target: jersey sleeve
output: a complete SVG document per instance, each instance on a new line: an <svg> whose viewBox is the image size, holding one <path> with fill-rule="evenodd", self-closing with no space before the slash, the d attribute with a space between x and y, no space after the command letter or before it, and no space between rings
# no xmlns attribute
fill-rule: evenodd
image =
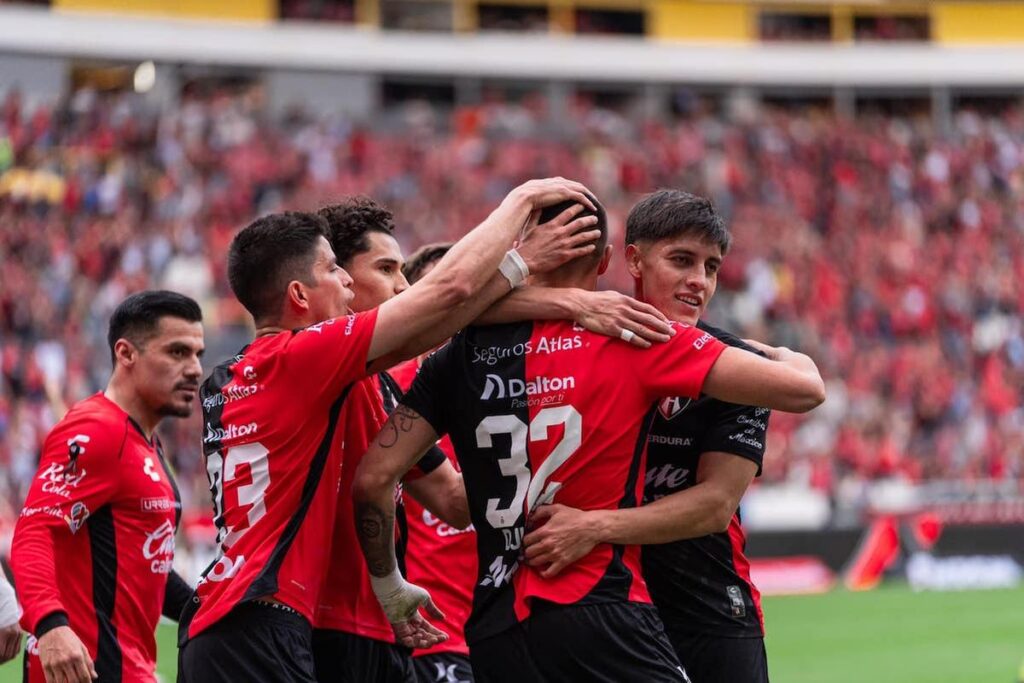
<svg viewBox="0 0 1024 683"><path fill-rule="evenodd" d="M367 376L368 354L376 322L377 309L327 320L296 331L286 349L284 364L289 374L303 390L318 395L336 395L352 382Z"/></svg>
<svg viewBox="0 0 1024 683"><path fill-rule="evenodd" d="M677 333L672 339L662 344L656 344L647 350L634 350L628 362L642 368L641 379L652 400L666 396L685 396L691 398L699 397L706 377L726 346L712 335L694 327L673 323Z"/></svg>
<svg viewBox="0 0 1024 683"><path fill-rule="evenodd" d="M89 517L113 499L119 489L121 450L126 437L127 424L122 421L97 419L93 420L74 420L57 426L45 441L39 468L34 478L15 529L10 560L24 612L21 622L24 628L38 637L37 626L44 617L66 612L57 592L56 555L62 545L74 545L74 535L81 533ZM53 625L61 625L59 618Z"/></svg>
<svg viewBox="0 0 1024 683"><path fill-rule="evenodd" d="M733 454L754 462L758 466L757 475L761 474L766 443L767 428L770 415L770 409L716 401L718 409L714 422L709 425L698 445L698 452L703 453L715 451Z"/></svg>
<svg viewBox="0 0 1024 683"><path fill-rule="evenodd" d="M437 351L425 360L411 386L402 399L402 404L412 409L430 423L440 437L449 432L449 425L444 394L444 386L445 367L451 355L452 343Z"/></svg>

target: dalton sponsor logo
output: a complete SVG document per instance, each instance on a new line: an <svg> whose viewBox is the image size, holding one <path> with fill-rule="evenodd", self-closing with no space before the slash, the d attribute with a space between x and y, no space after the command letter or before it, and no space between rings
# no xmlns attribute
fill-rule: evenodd
<svg viewBox="0 0 1024 683"><path fill-rule="evenodd" d="M173 557L175 546L175 530L173 524L166 519L158 528L148 534L142 548L143 557L151 562L150 568L153 573L164 574L170 573L173 566Z"/></svg>
<svg viewBox="0 0 1024 683"><path fill-rule="evenodd" d="M536 396L575 388L575 380L573 376L552 378L541 376L529 381L514 378L506 379L496 374L487 374L481 400L515 398L523 396Z"/></svg>
<svg viewBox="0 0 1024 683"><path fill-rule="evenodd" d="M208 424L206 426L206 434L204 437L204 443L211 443L235 440L256 434L258 430L258 425L254 422L242 425L230 424L224 427L215 428Z"/></svg>
<svg viewBox="0 0 1024 683"><path fill-rule="evenodd" d="M582 336L577 334L569 337L541 337L535 342L531 340L510 346L473 347L471 363L483 363L489 366L494 366L501 360L519 357L529 354L543 355L582 348L584 344Z"/></svg>

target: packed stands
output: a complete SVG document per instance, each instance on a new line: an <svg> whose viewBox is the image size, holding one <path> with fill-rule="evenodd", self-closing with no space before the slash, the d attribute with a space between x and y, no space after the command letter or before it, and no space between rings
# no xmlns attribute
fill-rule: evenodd
<svg viewBox="0 0 1024 683"><path fill-rule="evenodd" d="M578 97L567 116L552 124L543 94L528 94L515 102L485 95L483 105L446 109L420 102L384 112L372 122L306 116L298 106L285 118L270 118L261 89L245 87L187 93L173 108L149 109L135 95L80 90L56 106L31 110L13 93L0 106L0 517L12 521L33 473L42 438L65 406L102 387L110 371L105 326L114 305L130 291L158 285L191 294L205 306L209 366L244 343L246 318L225 282L225 255L233 232L257 214L281 208L312 208L347 194L366 193L394 209L405 253L425 242L456 238L485 216L512 186L527 178L557 174L584 180L608 206L619 256L624 215L640 194L665 185L710 195L735 230L735 246L721 273L709 321L749 336L803 350L816 358L829 384L827 403L807 418L773 415L763 482L791 482L857 504L868 482L890 478L910 481L1024 478L1024 319L1024 110L1012 106L996 113L956 112L952 131L941 134L930 118L871 113L853 120L808 107L754 108L727 119L695 99L686 99L673 118L642 120ZM164 436L188 509L206 511L209 500L199 452L199 420L166 420ZM603 284L629 292L632 285L620 260Z"/></svg>

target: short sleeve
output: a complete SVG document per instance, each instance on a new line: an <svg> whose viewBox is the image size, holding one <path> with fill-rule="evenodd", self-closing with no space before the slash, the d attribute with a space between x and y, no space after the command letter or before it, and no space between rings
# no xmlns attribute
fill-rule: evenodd
<svg viewBox="0 0 1024 683"><path fill-rule="evenodd" d="M326 320L296 331L285 348L284 366L289 374L301 380L305 388L319 395L336 395L352 382L367 376L368 355L377 316L377 308L366 312Z"/></svg>
<svg viewBox="0 0 1024 683"><path fill-rule="evenodd" d="M695 399L700 396L705 378L727 346L710 334L691 326L674 323L676 335L664 344L656 344L647 350L636 350L628 361L643 368L643 372L639 374L646 390L652 400L666 396L684 396Z"/></svg>
<svg viewBox="0 0 1024 683"><path fill-rule="evenodd" d="M416 412L428 422L439 436L447 434L449 430L448 416L445 407L446 403L444 395L445 387L444 377L448 374L446 370L452 356L452 343L437 351L425 360L411 386L402 399L402 404Z"/></svg>
<svg viewBox="0 0 1024 683"><path fill-rule="evenodd" d="M733 454L754 462L758 467L758 475L760 475L765 451L767 430L770 413L770 409L715 401L716 411L714 421L708 427L697 446L700 453L713 452L723 452Z"/></svg>

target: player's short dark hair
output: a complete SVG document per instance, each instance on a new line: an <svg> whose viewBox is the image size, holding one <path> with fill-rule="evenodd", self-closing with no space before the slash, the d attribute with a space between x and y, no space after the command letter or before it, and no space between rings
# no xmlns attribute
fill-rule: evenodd
<svg viewBox="0 0 1024 683"><path fill-rule="evenodd" d="M354 256L369 251L370 245L366 235L372 231L392 235L395 229L392 212L383 207L367 196L352 196L337 204L326 206L318 210L318 215L325 219L329 227L328 238L340 265L346 266Z"/></svg>
<svg viewBox="0 0 1024 683"><path fill-rule="evenodd" d="M596 248L592 253L569 262L561 267L574 267L578 264L584 264L588 267L601 260L608 238L608 224L606 211L602 204L592 195L587 195L596 208L596 211L585 207L575 218L590 216L597 216L597 224L586 227L577 232L583 232L595 230L600 230L600 235L594 243ZM540 211L539 223L543 224L552 220L562 213L576 204L575 200L566 200L547 207Z"/></svg>
<svg viewBox="0 0 1024 683"><path fill-rule="evenodd" d="M257 322L279 314L287 284L294 280L311 283L312 277L311 270L319 237L328 238L328 229L325 220L316 214L304 212L282 212L258 218L238 233L231 242L228 258L228 279L234 294Z"/></svg>
<svg viewBox="0 0 1024 683"><path fill-rule="evenodd" d="M661 189L644 197L632 209L627 217L625 243L654 242L686 235L692 235L710 244L717 244L725 256L731 244L732 236L723 219L716 211L710 200L684 191L671 189Z"/></svg>
<svg viewBox="0 0 1024 683"><path fill-rule="evenodd" d="M156 332L162 317L175 317L190 322L202 322L201 310L197 302L188 296L168 290L149 290L130 295L120 303L110 317L107 336L112 362L114 361L114 348L117 341L123 338L128 340L137 347L142 347Z"/></svg>
<svg viewBox="0 0 1024 683"><path fill-rule="evenodd" d="M408 282L412 284L419 280L428 266L442 259L445 254L451 249L454 243L450 242L440 242L425 245L413 252L403 266L402 271Z"/></svg>

